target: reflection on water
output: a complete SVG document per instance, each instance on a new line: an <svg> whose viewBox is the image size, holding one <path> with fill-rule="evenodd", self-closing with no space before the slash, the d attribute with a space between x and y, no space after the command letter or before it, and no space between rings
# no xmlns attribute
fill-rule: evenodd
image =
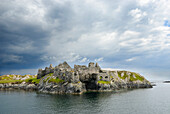
<svg viewBox="0 0 170 114"><path fill-rule="evenodd" d="M80 95L56 95L42 94L34 92L16 91L0 91L0 113L35 113L40 113L44 114L49 113L49 114L54 113L65 113L78 114L82 113L87 114L87 113L92 114L90 113L117 114L154 114L161 114L159 113L165 114L169 114L170 110L170 84L156 84L158 85L151 89L140 89L121 92L105 92L103 93L91 92Z"/></svg>

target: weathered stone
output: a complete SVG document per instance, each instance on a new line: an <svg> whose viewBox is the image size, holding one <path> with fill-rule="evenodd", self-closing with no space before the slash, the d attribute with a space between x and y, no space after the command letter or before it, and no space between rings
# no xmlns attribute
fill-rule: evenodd
<svg viewBox="0 0 170 114"><path fill-rule="evenodd" d="M29 83L24 82L20 84L6 83L8 84L0 84L0 88L2 89L6 88L10 89L11 88L17 89L34 90L38 90L39 92L56 94L69 93L76 94L80 94L86 91L109 91L118 89L137 88L151 88L152 86L150 82L140 75L139 74L127 71L112 71L102 70L98 64L98 63L94 64L93 62L88 63L88 67L84 65L74 65L74 66L73 70L67 63L68 62L62 62L64 63L60 64L54 68L51 64L43 70L41 69L38 70L37 78L42 80L37 84ZM20 78L16 75L15 76L15 80L16 79ZM23 80L27 79L26 76ZM139 78L140 76L140 81L137 77Z"/></svg>
<svg viewBox="0 0 170 114"><path fill-rule="evenodd" d="M45 68L45 70L40 69L38 70L37 79L39 79L44 76L50 73L54 73L54 67L53 69L52 64L50 64L50 66Z"/></svg>
<svg viewBox="0 0 170 114"><path fill-rule="evenodd" d="M68 64L67 62L63 62L62 64L59 64L57 68L59 68L61 70L71 71L72 69Z"/></svg>

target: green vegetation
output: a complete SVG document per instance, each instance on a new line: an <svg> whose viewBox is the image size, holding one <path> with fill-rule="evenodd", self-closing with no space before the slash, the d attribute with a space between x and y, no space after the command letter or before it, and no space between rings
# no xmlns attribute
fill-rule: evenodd
<svg viewBox="0 0 170 114"><path fill-rule="evenodd" d="M137 80L144 81L144 77L139 75L139 74L132 72L130 76L130 81L136 81ZM133 77L134 74L135 77Z"/></svg>
<svg viewBox="0 0 170 114"><path fill-rule="evenodd" d="M5 76L1 76L0 79L1 80L12 80L12 78L10 77Z"/></svg>
<svg viewBox="0 0 170 114"><path fill-rule="evenodd" d="M18 84L24 82L22 81L26 81L25 80L21 80L21 79L26 77L27 76L31 77L28 79L26 79L27 82L29 82L29 81L32 83L38 83L38 79L37 81L36 76L32 75L13 75L9 74L11 75L6 75L0 76L0 83L14 83ZM33 80L31 81L29 80Z"/></svg>
<svg viewBox="0 0 170 114"><path fill-rule="evenodd" d="M45 76L53 76L54 73L48 73L50 74L46 74ZM43 77L44 77L44 76L43 75ZM41 76L41 78L42 78L42 77Z"/></svg>
<svg viewBox="0 0 170 114"><path fill-rule="evenodd" d="M53 78L52 77L54 73L50 73L44 76L49 76L47 78L43 80L44 83L48 81L50 84L50 82L57 83L63 83L65 81L58 78L59 77ZM64 76L65 76L64 72L63 75ZM41 80L43 78L42 76Z"/></svg>
<svg viewBox="0 0 170 114"><path fill-rule="evenodd" d="M63 80L62 80L57 77L55 78L57 79L52 78L48 81L50 82L59 83L63 83L65 81Z"/></svg>
<svg viewBox="0 0 170 114"><path fill-rule="evenodd" d="M72 72L74 72L74 70L69 71Z"/></svg>
<svg viewBox="0 0 170 114"><path fill-rule="evenodd" d="M48 77L42 81L44 82L44 83L48 81L50 77Z"/></svg>
<svg viewBox="0 0 170 114"><path fill-rule="evenodd" d="M28 83L34 83L38 84L40 81L40 79L34 78L28 78L30 79L26 79L25 82Z"/></svg>
<svg viewBox="0 0 170 114"><path fill-rule="evenodd" d="M45 76L53 76L54 73L50 73Z"/></svg>
<svg viewBox="0 0 170 114"><path fill-rule="evenodd" d="M113 76L111 74L110 79L113 79Z"/></svg>
<svg viewBox="0 0 170 114"><path fill-rule="evenodd" d="M32 82L38 84L40 81L40 79L36 79L32 80Z"/></svg>
<svg viewBox="0 0 170 114"><path fill-rule="evenodd" d="M139 75L139 74L133 72L129 72L132 74L130 74L130 78L129 81L137 81L138 80L143 81L144 79L144 77ZM128 71L120 71L119 70L118 75L119 78L124 80L125 79L128 77L127 72ZM121 74L124 73L124 75L122 77Z"/></svg>
<svg viewBox="0 0 170 114"><path fill-rule="evenodd" d="M41 79L46 76L50 76L48 77L44 80L43 81L44 83L48 81L50 77L52 77L54 73L51 73L47 74L45 76L41 77Z"/></svg>
<svg viewBox="0 0 170 114"><path fill-rule="evenodd" d="M121 72L118 72L118 77L121 78Z"/></svg>
<svg viewBox="0 0 170 114"><path fill-rule="evenodd" d="M137 79L141 81L144 81L144 77L139 75L140 74L135 73L134 74L136 78Z"/></svg>
<svg viewBox="0 0 170 114"><path fill-rule="evenodd" d="M132 73L130 76L130 81L137 81L139 79L134 78Z"/></svg>
<svg viewBox="0 0 170 114"><path fill-rule="evenodd" d="M110 84L110 81L98 81L98 83L105 84Z"/></svg>
<svg viewBox="0 0 170 114"><path fill-rule="evenodd" d="M20 80L0 80L1 85L3 83L22 83L24 81Z"/></svg>
<svg viewBox="0 0 170 114"><path fill-rule="evenodd" d="M34 83L39 83L39 81L40 80L36 79L36 76L32 75L2 75L4 76L0 76L0 83L14 83L19 84L25 81L25 82ZM21 79L26 77L27 76L31 77L30 78L25 80L21 80ZM33 78L34 76L35 78Z"/></svg>
<svg viewBox="0 0 170 114"><path fill-rule="evenodd" d="M119 71L118 74L119 78L123 79L123 80L128 77L127 72L128 71ZM122 77L121 74L124 73L124 75Z"/></svg>

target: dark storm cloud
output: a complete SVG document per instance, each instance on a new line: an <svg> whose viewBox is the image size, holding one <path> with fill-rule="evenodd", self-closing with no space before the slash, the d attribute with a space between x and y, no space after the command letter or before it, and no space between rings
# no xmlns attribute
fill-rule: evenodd
<svg viewBox="0 0 170 114"><path fill-rule="evenodd" d="M29 20L24 20L24 16L28 13L24 7L19 7L10 5L10 3L8 7L7 1L4 1L4 4L1 4L0 17L1 15L0 22L0 46L1 44L0 53L1 53L0 58L0 70L2 71L7 69L7 71L13 69L19 69L34 68L38 65L36 64L41 64L40 60L39 59L43 51L45 45L47 45L47 36L49 35L49 31L43 30L42 26L39 24L38 26L37 23L33 21L32 19L30 24Z"/></svg>
<svg viewBox="0 0 170 114"><path fill-rule="evenodd" d="M114 67L126 69L141 68L143 69L152 67L156 68L160 67L167 69L169 68L169 46L170 42L168 34L170 29L167 25L170 16L169 12L169 8L165 8L167 3L163 1L156 1L130 0L125 1L115 0L109 0L105 1L99 0L76 0L72 1L66 0L25 0L3 0L0 4L0 46L1 44L0 53L0 71L3 73L8 73L8 71L20 70L25 73L24 70L31 71L28 69L36 69L51 63L58 63L64 61L68 61L73 67L73 63L78 64L85 64L90 61L99 62L104 67ZM162 4L162 6L158 6L158 4Z"/></svg>

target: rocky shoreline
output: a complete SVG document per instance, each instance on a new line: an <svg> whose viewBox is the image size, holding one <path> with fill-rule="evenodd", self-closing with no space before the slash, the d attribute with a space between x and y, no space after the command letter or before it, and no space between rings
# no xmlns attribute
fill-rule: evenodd
<svg viewBox="0 0 170 114"><path fill-rule="evenodd" d="M3 84L0 84L0 90L6 90L10 89L8 90L13 89L26 90L32 90L37 91L38 89L37 85L33 84L16 84L7 83Z"/></svg>
<svg viewBox="0 0 170 114"><path fill-rule="evenodd" d="M110 91L123 90L133 89L146 88L152 88L152 86L148 84L137 84L129 83L125 85L123 84L124 85L119 85L119 87L118 88L110 89L107 85L103 85L102 89L100 90L89 90L87 91L85 90L81 92L76 92L78 93L70 91L69 91L65 89L62 89L64 90L61 89L66 87L62 87L57 91L54 89L59 86L57 85L52 85L43 87L43 88L36 84L16 84L6 83L4 84L0 84L0 90L16 90L14 89L20 90L31 91L35 91L43 93L59 94L69 93L78 94L82 94L84 92L106 92ZM74 89L73 91L75 91Z"/></svg>
<svg viewBox="0 0 170 114"><path fill-rule="evenodd" d="M170 83L170 81L163 81L163 83Z"/></svg>
<svg viewBox="0 0 170 114"><path fill-rule="evenodd" d="M53 68L51 64L50 67L46 67L44 70L40 69L38 71L37 77L25 79L26 78L22 76L23 81L22 79L14 83L0 83L0 90L3 90L16 89L29 91L32 90L43 93L60 94L81 94L85 92L92 91L96 91L100 92L107 91L114 91L124 89L129 89L148 88L152 88L152 87L151 83L142 76L140 74L128 71L112 71L102 70L98 64L96 62L95 66L94 63L89 63L88 68L84 65L76 65L72 68L65 62ZM7 77L3 77L3 79L7 79Z"/></svg>

